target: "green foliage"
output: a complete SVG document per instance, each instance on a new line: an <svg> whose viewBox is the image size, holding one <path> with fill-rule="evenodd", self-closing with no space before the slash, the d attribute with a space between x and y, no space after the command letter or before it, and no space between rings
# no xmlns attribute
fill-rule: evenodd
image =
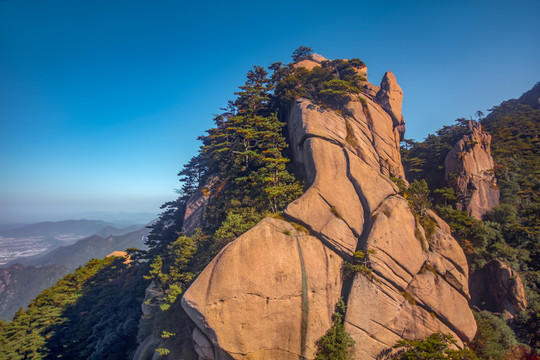
<svg viewBox="0 0 540 360"><path fill-rule="evenodd" d="M147 283L142 278L142 273L146 270L141 265L124 264L123 259L110 257L102 260L92 260L83 267L79 267L73 274L67 275L51 287L43 291L28 307L26 311L20 309L10 323L3 324L0 333L0 359L34 359L57 358L108 359L131 358L137 346L137 325L141 312L140 306Z"/></svg>
<svg viewBox="0 0 540 360"><path fill-rule="evenodd" d="M157 348L155 351L161 356L165 356L170 354L170 350L166 348Z"/></svg>
<svg viewBox="0 0 540 360"><path fill-rule="evenodd" d="M346 261L344 261L343 268L343 272L345 277L348 277L353 275L357 273L360 273L366 276L371 279L374 277L373 272L371 268L364 264L351 263Z"/></svg>
<svg viewBox="0 0 540 360"><path fill-rule="evenodd" d="M405 197L409 203L412 210L421 217L425 216L426 211L431 207L431 202L429 196L430 191L427 182L423 179L419 181L415 179L408 188L405 192Z"/></svg>
<svg viewBox="0 0 540 360"><path fill-rule="evenodd" d="M357 273L362 274L371 280L375 280L375 276L371 267L370 260L369 262L368 254L375 254L377 250L373 249L369 249L365 252L361 250L353 252L353 258L352 262L344 261L343 268L343 276L348 277L352 276Z"/></svg>
<svg viewBox="0 0 540 360"><path fill-rule="evenodd" d="M417 304L416 300L412 297L412 295L407 292L403 291L400 291L401 295L412 305L417 305Z"/></svg>
<svg viewBox="0 0 540 360"><path fill-rule="evenodd" d="M429 360L444 359L467 360L479 360L477 356L469 349L461 349L457 350L450 348L456 344L456 341L451 334L434 333L426 338L418 340L407 340L403 339L398 341L394 348L398 350L393 353L388 352L380 355L377 359L415 360Z"/></svg>
<svg viewBox="0 0 540 360"><path fill-rule="evenodd" d="M313 51L311 47L304 46L300 46L293 52L292 57L293 62L297 62L308 59L311 59L311 54L312 56Z"/></svg>
<svg viewBox="0 0 540 360"><path fill-rule="evenodd" d="M474 313L478 328L476 336L471 344L471 348L482 358L486 360L501 360L505 359L505 354L511 346L517 343L514 333L506 323L504 319L486 311Z"/></svg>
<svg viewBox="0 0 540 360"><path fill-rule="evenodd" d="M343 110L346 103L352 99L353 95L361 93L366 79L357 71L361 68L365 66L360 60L355 59L348 62L343 60L325 61L311 70L302 67L298 68L291 65L285 67L281 65L274 67L274 81L276 84L275 95L278 103L286 106L295 99L300 97L309 99L314 102L319 104L323 104L338 110Z"/></svg>
<svg viewBox="0 0 540 360"><path fill-rule="evenodd" d="M538 135L540 131L540 109L535 109L516 100L509 100L492 109L490 114L483 118L483 114L477 113L485 130L492 136L491 149L495 164L494 171L501 194L501 205L494 208L483 216L482 222L455 208L457 197L454 190L444 177L444 160L449 151L467 130L467 120L459 119L455 125L444 127L433 135L429 135L423 142L404 141L402 147L402 157L407 177L414 180L426 180L431 194L430 200L438 213L451 227L453 234L465 251L471 271L480 268L493 259L501 260L520 272L525 285L529 307L518 318L512 325L520 340L526 342L533 348L540 348L540 288L540 249L537 242L540 238L539 197L540 162L538 155Z"/></svg>
<svg viewBox="0 0 540 360"><path fill-rule="evenodd" d="M346 312L346 306L341 298L336 305L335 311L333 315L333 325L323 337L317 341L318 352L317 350L316 360L351 360L353 353L353 347L355 343L351 336L345 331L344 323L344 319Z"/></svg>
<svg viewBox="0 0 540 360"><path fill-rule="evenodd" d="M165 211L152 229L149 239L150 250L147 256L150 260L148 278L154 281L154 297L149 300L149 305L162 310L153 312L150 318L141 319L140 341L150 333L179 333L175 338L165 341L173 346L179 342L189 342L190 334L187 317L179 304L178 299L196 277L225 245L251 228L265 216L271 214L278 214L303 191L303 186L288 170L289 159L285 155L288 146L284 136L284 123L278 119L279 106L272 102L276 78L269 80L267 71L263 67L256 66L248 72L246 82L240 87L235 100L229 102L223 113L214 118L214 126L199 138L203 144L200 153L189 162L179 174L182 185L177 200L164 205ZM189 236L183 233L183 218L189 198L198 193L209 199L202 216L202 228ZM309 49L301 49L297 56L304 56ZM212 186L202 187L211 180ZM180 332L175 330L186 327Z"/></svg>

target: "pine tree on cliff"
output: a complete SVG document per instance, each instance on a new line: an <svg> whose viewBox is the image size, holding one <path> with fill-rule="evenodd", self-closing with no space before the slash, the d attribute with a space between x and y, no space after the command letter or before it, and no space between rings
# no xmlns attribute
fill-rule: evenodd
<svg viewBox="0 0 540 360"><path fill-rule="evenodd" d="M204 142L201 155L211 172L219 175L225 187L222 195L209 206L207 222L214 226L223 222L233 209L238 214L238 208L251 208L261 215L266 211L277 212L301 192L301 187L286 169L286 164L289 160L282 155L282 150L288 146L281 132L285 124L279 121L269 105L270 96L273 86L264 68L256 66L247 74L247 80L237 93L238 98L229 104L228 112L215 118L215 127L207 131L208 135L199 138Z"/></svg>

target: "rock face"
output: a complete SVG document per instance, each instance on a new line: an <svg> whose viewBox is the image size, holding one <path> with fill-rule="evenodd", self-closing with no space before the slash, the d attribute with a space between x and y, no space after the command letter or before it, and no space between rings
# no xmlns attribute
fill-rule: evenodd
<svg viewBox="0 0 540 360"><path fill-rule="evenodd" d="M192 336L200 359L315 359L316 342L332 325L332 313L340 296L347 302L346 329L356 341L355 359L375 359L379 353L402 338L421 338L437 331L453 334L462 341L471 341L476 331L476 324L468 305L468 266L462 250L451 236L449 226L433 213L428 211L429 231L425 231L415 218L406 200L398 194L390 176L405 178L399 152L401 107L395 78L387 73L381 87L386 93L377 97L386 105L382 106L371 96L349 102L344 110L339 113L299 98L290 109L288 121L290 143L296 165L303 168L309 188L302 196L287 207L284 213L285 221L268 217L224 248L204 270L183 296L182 305L196 326ZM360 250L370 254L364 265L371 270L346 278L342 272L344 261L353 261L353 254Z"/></svg>
<svg viewBox="0 0 540 360"><path fill-rule="evenodd" d="M471 304L481 309L485 309L493 312L504 313L507 318L512 318L520 312L527 308L527 302L523 284L518 273L513 270L506 264L498 260L493 260L483 268L472 273L470 278L471 296Z"/></svg>
<svg viewBox="0 0 540 360"><path fill-rule="evenodd" d="M188 201L186 205L186 209L183 222L183 232L188 236L192 234L196 229L201 227L202 225L204 209L208 203L210 197L219 190L219 177L212 177L202 189L197 191Z"/></svg>
<svg viewBox="0 0 540 360"><path fill-rule="evenodd" d="M472 216L480 220L483 214L499 204L499 191L496 185L496 180L493 170L494 164L490 149L491 140L491 136L482 130L481 125L473 120L468 123L468 132L456 144L448 154L445 159L445 176L450 185L457 189L458 208L467 211Z"/></svg>
<svg viewBox="0 0 540 360"><path fill-rule="evenodd" d="M403 92L401 88L397 83L396 79L393 73L389 71L387 71L382 79L380 87L376 94L375 100L392 118L394 125L398 130L402 140L405 130L405 123L402 114L402 108Z"/></svg>

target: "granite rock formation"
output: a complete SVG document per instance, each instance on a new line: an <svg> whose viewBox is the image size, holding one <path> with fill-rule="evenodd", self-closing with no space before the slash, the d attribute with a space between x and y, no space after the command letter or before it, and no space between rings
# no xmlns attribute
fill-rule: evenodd
<svg viewBox="0 0 540 360"><path fill-rule="evenodd" d="M372 359L402 338L421 338L437 331L454 334L459 341L471 341L476 331L476 324L468 304L468 266L463 252L451 235L447 224L429 210L426 215L432 227L425 231L389 177L405 178L398 147L403 128L399 87L392 74L387 73L376 95L367 95L349 102L343 111L338 112L299 98L291 107L288 118L289 138L296 165L303 168L309 187L305 193L286 208L283 219L267 218L224 248L203 271L182 297L182 306L195 325L192 337L200 359L314 359L317 340L331 328L333 308L341 296L347 302L346 329L356 341L355 352L356 359ZM364 265L371 270L345 277L342 270L345 261L351 262L358 251L370 254Z"/></svg>
<svg viewBox="0 0 540 360"><path fill-rule="evenodd" d="M470 215L480 220L483 214L499 204L499 191L496 184L496 179L494 173L494 164L490 149L491 141L491 136L487 133L483 131L481 125L473 120L467 123L467 131L463 136L448 153L445 159L445 176L450 185L456 189L458 201L457 205L458 209L467 211Z"/></svg>
<svg viewBox="0 0 540 360"><path fill-rule="evenodd" d="M506 264L498 260L493 260L481 269L477 270L471 274L470 280L471 294L471 304L479 308L498 313L503 313L508 319L512 318L527 308L527 302L524 287L520 275Z"/></svg>

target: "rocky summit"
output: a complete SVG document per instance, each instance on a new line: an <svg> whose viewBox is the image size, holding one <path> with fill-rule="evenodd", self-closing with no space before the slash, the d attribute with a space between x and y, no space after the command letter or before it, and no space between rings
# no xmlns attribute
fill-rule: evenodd
<svg viewBox="0 0 540 360"><path fill-rule="evenodd" d="M467 132L455 145L447 155L445 161L445 175L448 182L457 189L458 208L466 211L475 218L481 220L483 214L499 204L499 193L494 172L494 163L491 153L491 136L483 130L480 124L474 121L469 121L467 125Z"/></svg>
<svg viewBox="0 0 540 360"><path fill-rule="evenodd" d="M355 359L374 359L398 340L423 338L435 332L454 334L459 346L472 340L476 331L476 324L469 306L468 265L461 247L451 235L449 226L434 213L416 214L393 181L404 177L399 144L404 132L404 123L401 111L402 92L393 74L388 71L379 87L366 83L367 91L348 101L342 109L337 110L297 97L288 110L287 124L290 144L296 166L305 174L307 189L302 196L287 206L282 218L267 218L226 246L209 264L184 294L182 306L194 324L192 338L200 360L235 359L315 359L318 340L332 327L332 315L340 297L346 302L345 328L355 341ZM296 65L313 67L325 58L320 57ZM343 271L349 264L356 264L356 271ZM198 213L188 202L191 214ZM192 200L203 204L199 195Z"/></svg>

